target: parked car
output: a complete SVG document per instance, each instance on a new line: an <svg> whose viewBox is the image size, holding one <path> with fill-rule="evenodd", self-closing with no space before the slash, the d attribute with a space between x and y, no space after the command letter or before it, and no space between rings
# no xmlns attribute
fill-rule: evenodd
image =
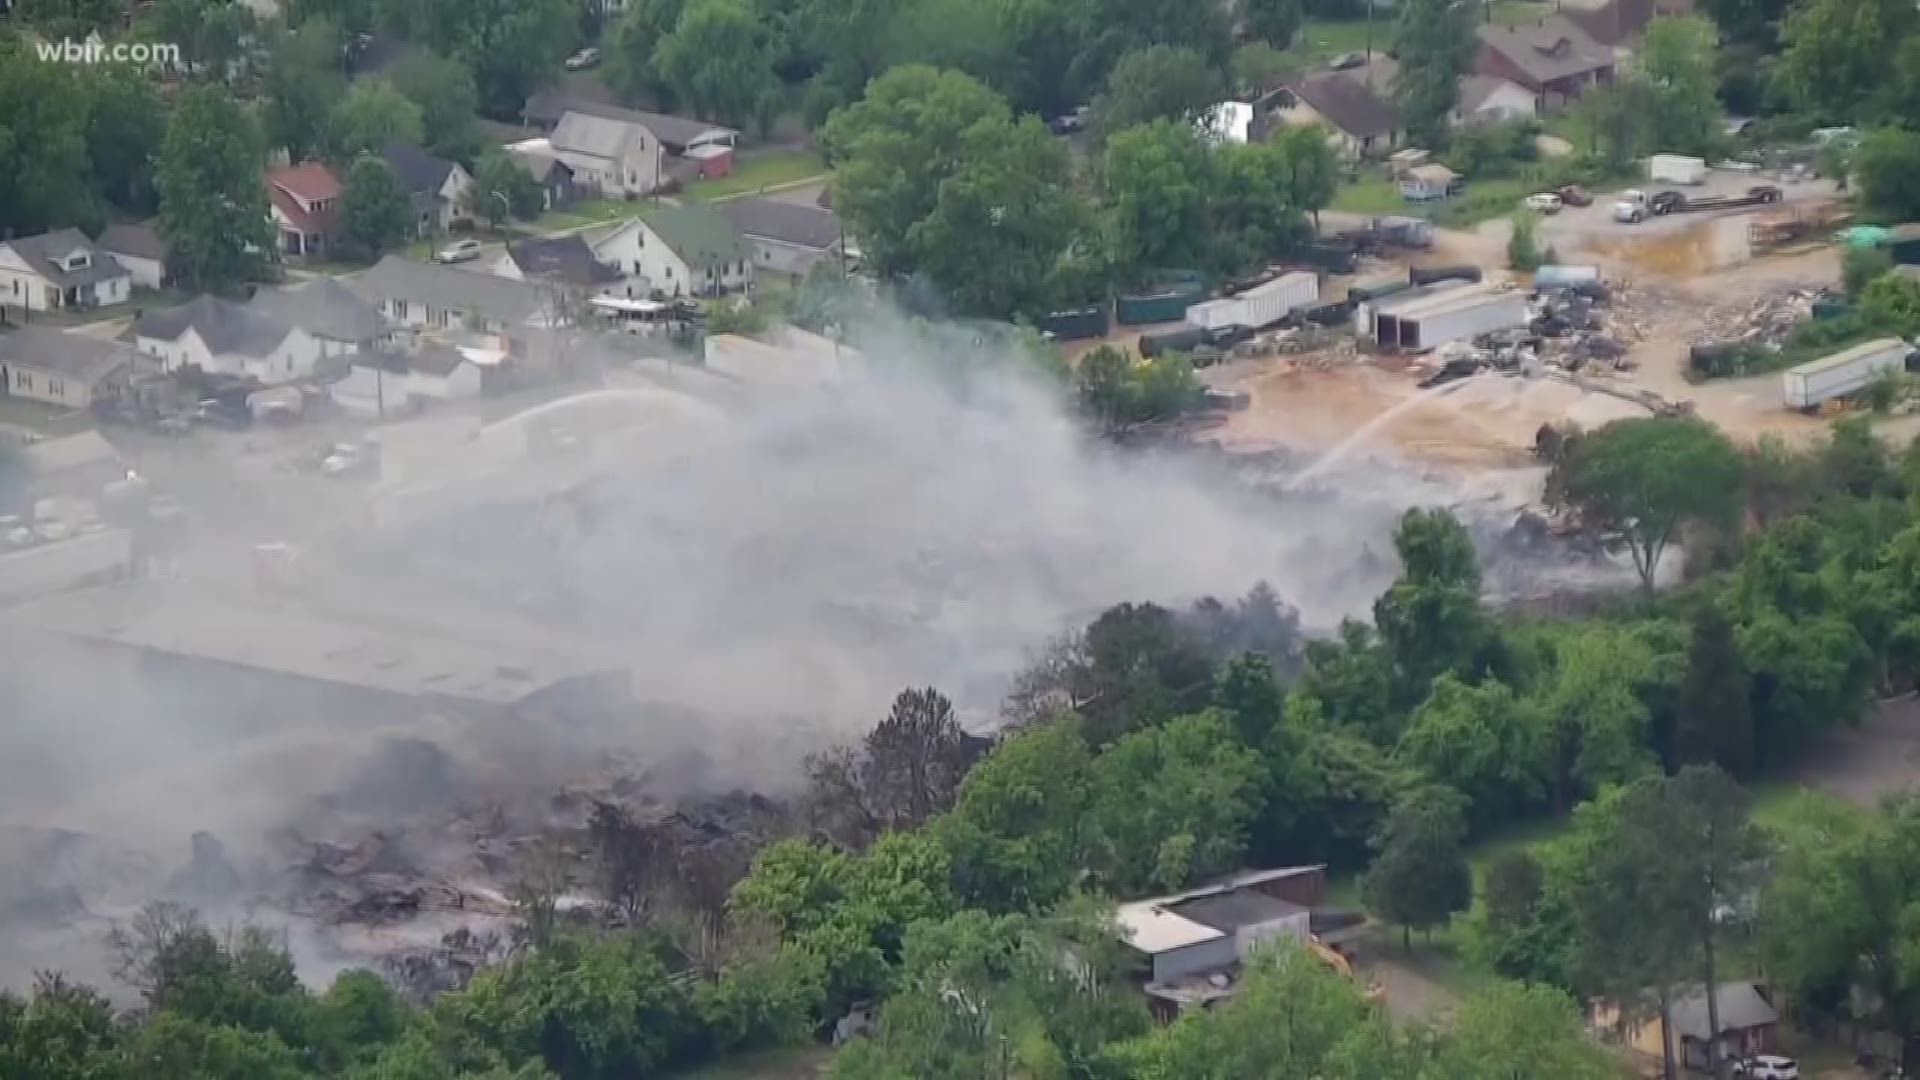
<svg viewBox="0 0 1920 1080"><path fill-rule="evenodd" d="M567 70L576 71L588 69L596 66L600 63L601 57L600 49L593 47L587 47L578 51L567 58L564 65Z"/></svg>
<svg viewBox="0 0 1920 1080"><path fill-rule="evenodd" d="M1545 192L1528 195L1523 201L1526 208L1535 212L1545 214L1557 214L1562 207L1562 200L1557 194Z"/></svg>
<svg viewBox="0 0 1920 1080"><path fill-rule="evenodd" d="M1334 57L1328 65L1331 70L1347 70L1363 66L1368 61L1363 53L1348 52Z"/></svg>
<svg viewBox="0 0 1920 1080"><path fill-rule="evenodd" d="M1593 202L1593 196L1585 188L1578 184L1567 184L1557 189L1555 193L1564 205L1578 208L1590 206Z"/></svg>
<svg viewBox="0 0 1920 1080"><path fill-rule="evenodd" d="M1758 1055L1733 1064L1733 1075L1748 1080L1799 1080L1800 1072L1797 1062L1793 1059L1776 1055Z"/></svg>
<svg viewBox="0 0 1920 1080"><path fill-rule="evenodd" d="M451 264L478 259L482 253L481 241L470 238L457 240L438 250L434 256L436 262Z"/></svg>

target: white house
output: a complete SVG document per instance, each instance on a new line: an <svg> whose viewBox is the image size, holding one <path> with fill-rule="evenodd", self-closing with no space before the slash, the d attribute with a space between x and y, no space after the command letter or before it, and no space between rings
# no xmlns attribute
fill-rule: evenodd
<svg viewBox="0 0 1920 1080"><path fill-rule="evenodd" d="M514 281L535 282L567 288L583 296L633 296L637 290L643 296L647 288L645 281L633 282L620 269L599 260L585 240L576 233L564 236L537 238L510 243L507 250L490 267L491 273Z"/></svg>
<svg viewBox="0 0 1920 1080"><path fill-rule="evenodd" d="M74 228L0 242L0 305L43 311L85 309L125 302L130 296L132 276L128 269Z"/></svg>
<svg viewBox="0 0 1920 1080"><path fill-rule="evenodd" d="M725 215L703 204L659 207L644 218L631 219L589 242L597 259L649 284L652 292L667 296L713 296L744 289L753 282L755 268L751 250Z"/></svg>
<svg viewBox="0 0 1920 1080"><path fill-rule="evenodd" d="M714 208L727 219L752 248L754 264L761 270L793 275L803 275L822 259L847 254L851 258L839 219L832 210L808 204L764 198L739 198L714 204Z"/></svg>
<svg viewBox="0 0 1920 1080"><path fill-rule="evenodd" d="M134 223L116 222L108 226L97 241L97 247L106 252L128 270L135 286L158 290L164 287L170 276L167 269L168 247L153 223Z"/></svg>
<svg viewBox="0 0 1920 1080"><path fill-rule="evenodd" d="M480 270L467 270L445 265L420 263L389 254L373 267L344 281L345 285L396 325L443 333L472 332L509 338L510 350L517 353L528 343L531 330L555 325L564 316L541 287Z"/></svg>
<svg viewBox="0 0 1920 1080"><path fill-rule="evenodd" d="M312 376L322 356L321 344L306 331L265 312L205 294L184 306L146 313L130 329L137 350L158 360L162 370L170 372L191 364L208 373L247 376L269 386Z"/></svg>
<svg viewBox="0 0 1920 1080"><path fill-rule="evenodd" d="M467 197L473 183L471 176L458 163L433 156L417 146L401 143L387 143L382 150L382 156L393 170L408 194L414 212L416 234L424 236L448 230L471 217L467 208Z"/></svg>
<svg viewBox="0 0 1920 1080"><path fill-rule="evenodd" d="M1508 79L1485 75L1468 75L1461 80L1458 102L1451 118L1455 126L1471 123L1481 123L1533 118L1537 111L1537 101L1533 92Z"/></svg>
<svg viewBox="0 0 1920 1080"><path fill-rule="evenodd" d="M1386 64L1383 60L1358 71L1327 71L1292 80L1257 104L1282 123L1290 125L1311 124L1323 127L1329 133L1329 141L1342 155L1351 158L1382 156L1396 148L1402 136L1398 112L1392 101L1375 88L1374 80L1387 79Z"/></svg>
<svg viewBox="0 0 1920 1080"><path fill-rule="evenodd" d="M644 125L635 121L571 111L564 113L548 139L555 157L572 169L575 183L611 195L637 196L651 193L662 185L665 175L663 146Z"/></svg>
<svg viewBox="0 0 1920 1080"><path fill-rule="evenodd" d="M479 396L483 388L483 369L456 347L428 341L412 354L385 353L369 355L354 364L347 377L331 387L332 398L345 410L361 416L379 418L414 412L428 402L465 399Z"/></svg>
<svg viewBox="0 0 1920 1080"><path fill-rule="evenodd" d="M94 336L68 333L42 326L28 326L0 335L0 398L21 398L74 409L90 408L113 379L124 376L132 364L132 350L121 344Z"/></svg>

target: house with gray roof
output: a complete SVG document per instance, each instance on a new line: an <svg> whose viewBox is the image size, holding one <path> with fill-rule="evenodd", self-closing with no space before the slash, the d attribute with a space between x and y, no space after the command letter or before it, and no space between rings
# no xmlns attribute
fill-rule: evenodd
<svg viewBox="0 0 1920 1080"><path fill-rule="evenodd" d="M551 86L538 92L528 99L522 115L529 125L544 131L553 131L569 112L633 123L647 128L669 154L678 156L703 146L736 146L740 134L737 130L699 119L625 108Z"/></svg>
<svg viewBox="0 0 1920 1080"><path fill-rule="evenodd" d="M316 339L323 357L348 356L380 347L392 337L395 327L374 305L332 277L319 277L273 289L264 289L255 294L248 306L253 310L304 330Z"/></svg>
<svg viewBox="0 0 1920 1080"><path fill-rule="evenodd" d="M555 284L585 295L623 296L626 276L621 270L599 260L587 242L578 233L564 236L535 238L510 243L506 252L492 266L492 273L513 280Z"/></svg>
<svg viewBox="0 0 1920 1080"><path fill-rule="evenodd" d="M167 265L170 249L159 233L156 223L150 222L116 222L109 225L96 241L96 246L108 253L131 273L134 286L157 290L165 287L171 277Z"/></svg>
<svg viewBox="0 0 1920 1080"><path fill-rule="evenodd" d="M82 310L126 302L130 296L133 275L122 264L75 228L0 242L0 305L36 311Z"/></svg>
<svg viewBox="0 0 1920 1080"><path fill-rule="evenodd" d="M1549 15L1535 21L1506 25L1485 24L1478 29L1480 48L1476 65L1476 73L1512 81L1535 95L1537 110L1544 113L1564 109L1589 88L1614 81L1618 57L1611 48L1598 44L1584 29L1562 15Z"/></svg>
<svg viewBox="0 0 1920 1080"><path fill-rule="evenodd" d="M172 372L191 365L205 372L249 378L269 386L311 377L323 356L320 344L311 334L274 314L240 303L205 294L186 305L144 313L129 330L136 349L157 361L162 371Z"/></svg>
<svg viewBox="0 0 1920 1080"><path fill-rule="evenodd" d="M802 276L822 259L843 255L846 242L840 221L832 210L807 204L764 198L738 198L714 204L714 208L732 224L734 230L751 246L754 265L762 271Z"/></svg>
<svg viewBox="0 0 1920 1080"><path fill-rule="evenodd" d="M597 258L650 285L650 293L666 297L719 295L744 289L754 281L755 265L750 247L720 210L703 204L693 203L678 206L662 205L588 240Z"/></svg>
<svg viewBox="0 0 1920 1080"><path fill-rule="evenodd" d="M73 409L90 408L115 380L124 378L134 365L134 353L126 345L96 336L69 333L43 326L26 326L0 335L0 398L20 398Z"/></svg>
<svg viewBox="0 0 1920 1080"><path fill-rule="evenodd" d="M569 111L562 116L548 139L554 156L573 171L575 183L614 196L644 196L661 187L666 176L664 147L647 127L633 120Z"/></svg>
<svg viewBox="0 0 1920 1080"><path fill-rule="evenodd" d="M1256 123L1268 116L1288 125L1311 124L1325 128L1334 147L1349 158L1381 156L1397 147L1403 134L1397 109L1386 92L1368 78L1344 71L1324 71L1291 80L1255 103Z"/></svg>
<svg viewBox="0 0 1920 1080"><path fill-rule="evenodd" d="M407 193L414 214L416 235L426 236L451 229L458 222L471 219L466 206L467 194L473 183L472 178L459 163L435 156L412 144L391 142L382 147L381 156L392 169Z"/></svg>
<svg viewBox="0 0 1920 1080"><path fill-rule="evenodd" d="M538 286L479 270L468 270L446 265L421 263L390 254L369 269L346 280L346 286L395 324L443 334L475 333L508 339L506 351L517 355L525 346L532 330L547 327L562 318L551 298Z"/></svg>

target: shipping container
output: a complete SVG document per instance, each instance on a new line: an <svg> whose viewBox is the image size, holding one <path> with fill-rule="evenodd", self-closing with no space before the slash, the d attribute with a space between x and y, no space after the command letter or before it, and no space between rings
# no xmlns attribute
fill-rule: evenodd
<svg viewBox="0 0 1920 1080"><path fill-rule="evenodd" d="M1381 298L1405 291L1413 286L1411 281L1404 278L1386 278L1384 279L1371 279L1353 284L1348 291L1348 298L1356 303Z"/></svg>
<svg viewBox="0 0 1920 1080"><path fill-rule="evenodd" d="M1386 243L1408 248L1425 249L1431 247L1433 230L1432 223L1422 218L1402 216L1386 216L1373 219L1372 228Z"/></svg>
<svg viewBox="0 0 1920 1080"><path fill-rule="evenodd" d="M1082 308L1052 312L1036 320L1036 328L1058 340L1081 340L1101 337L1108 333L1110 322L1110 307L1103 303Z"/></svg>
<svg viewBox="0 0 1920 1080"><path fill-rule="evenodd" d="M1139 340L1138 348L1142 357L1151 358L1169 352L1190 352L1208 341L1208 332L1194 326L1153 334L1144 334Z"/></svg>
<svg viewBox="0 0 1920 1080"><path fill-rule="evenodd" d="M1885 338L1861 344L1824 358L1794 367L1783 373L1783 401L1788 408L1810 410L1829 400L1858 392L1884 373L1902 371L1907 367L1908 357L1914 350L1908 343L1896 338Z"/></svg>
<svg viewBox="0 0 1920 1080"><path fill-rule="evenodd" d="M1363 337L1374 337L1376 312L1415 302L1422 298L1436 296L1453 292L1472 284L1452 279L1447 279L1438 282L1412 286L1377 297L1361 299L1352 303L1353 329L1356 334Z"/></svg>
<svg viewBox="0 0 1920 1080"><path fill-rule="evenodd" d="M1469 340L1483 333L1525 326L1529 315L1526 296L1519 291L1475 283L1403 303L1383 303L1373 312L1373 338L1380 347L1405 352L1423 352L1452 341Z"/></svg>
<svg viewBox="0 0 1920 1080"><path fill-rule="evenodd" d="M1122 325L1141 325L1182 321L1188 307L1207 298L1206 280L1194 271L1161 271L1151 275L1147 285L1119 297L1116 304L1116 322Z"/></svg>
<svg viewBox="0 0 1920 1080"><path fill-rule="evenodd" d="M1651 181L1695 185L1704 182L1708 171L1706 160L1696 157L1668 154L1655 154L1648 159L1648 176Z"/></svg>
<svg viewBox="0 0 1920 1080"><path fill-rule="evenodd" d="M1294 254L1294 258L1306 265L1334 274L1348 274L1354 271L1356 259L1352 246L1328 242L1316 242L1305 247Z"/></svg>
<svg viewBox="0 0 1920 1080"><path fill-rule="evenodd" d="M1469 265L1456 265L1439 267L1414 267L1409 272L1409 281L1414 287L1448 281L1458 281L1472 283L1480 282L1484 276L1481 268Z"/></svg>
<svg viewBox="0 0 1920 1080"><path fill-rule="evenodd" d="M1318 299L1318 277L1311 272L1297 271L1286 274L1234 296L1202 302L1188 308L1184 317L1189 324L1206 329L1237 325L1260 329L1279 323L1295 310L1313 305Z"/></svg>
<svg viewBox="0 0 1920 1080"><path fill-rule="evenodd" d="M1601 273L1597 265L1547 264L1536 269L1534 279L1535 287L1541 290L1584 287L1601 281Z"/></svg>

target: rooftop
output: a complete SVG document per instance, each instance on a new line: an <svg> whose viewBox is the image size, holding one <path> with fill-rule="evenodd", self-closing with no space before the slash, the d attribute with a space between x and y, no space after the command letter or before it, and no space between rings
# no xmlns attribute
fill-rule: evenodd
<svg viewBox="0 0 1920 1080"><path fill-rule="evenodd" d="M1736 1031L1778 1023L1780 1015L1750 981L1722 983L1716 991L1715 997L1721 1033ZM1708 1031L1708 1002L1703 986L1695 986L1689 994L1673 1002L1671 1012L1674 1030L1679 1035L1704 1041Z"/></svg>
<svg viewBox="0 0 1920 1080"><path fill-rule="evenodd" d="M701 204L687 204L678 206L662 205L645 216L644 221L648 228L693 270L714 269L747 259L748 254L745 244L728 218L709 206Z"/></svg>
<svg viewBox="0 0 1920 1080"><path fill-rule="evenodd" d="M1305 908L1257 891L1260 885L1325 870L1322 864L1244 872L1179 894L1119 904L1115 919L1127 943L1145 953L1156 954L1230 936L1238 928L1306 912Z"/></svg>
<svg viewBox="0 0 1920 1080"><path fill-rule="evenodd" d="M528 278L549 278L566 284L588 288L619 281L622 277L618 270L599 261L586 241L578 233L565 236L524 240L509 244L508 253L515 266Z"/></svg>
<svg viewBox="0 0 1920 1080"><path fill-rule="evenodd" d="M1242 927L1265 923L1308 912L1305 907L1250 889L1241 889L1216 895L1199 897L1171 905L1168 910L1180 916L1228 934Z"/></svg>
<svg viewBox="0 0 1920 1080"><path fill-rule="evenodd" d="M310 161L273 170L267 174L267 183L308 201L316 201L338 198L342 190L340 181L324 163Z"/></svg>
<svg viewBox="0 0 1920 1080"><path fill-rule="evenodd" d="M95 336L68 333L43 326L28 325L0 335L0 364L29 367L81 382L92 383L131 361L132 352L123 345Z"/></svg>
<svg viewBox="0 0 1920 1080"><path fill-rule="evenodd" d="M1532 22L1507 25L1482 25L1478 31L1481 43L1504 56L1525 75L1541 85L1611 67L1616 62L1613 53L1564 16L1550 15Z"/></svg>
<svg viewBox="0 0 1920 1080"><path fill-rule="evenodd" d="M489 705L511 705L562 679L607 671L557 649L541 650L520 642L489 641L473 632L397 625L386 619L323 613L292 602L222 594L203 586L188 588L164 582L131 581L62 593L0 611L0 623L83 639L375 691L435 696Z"/></svg>
<svg viewBox="0 0 1920 1080"><path fill-rule="evenodd" d="M714 208L731 223L735 231L746 237L770 240L823 251L832 247L841 240L841 224L833 211L806 204L763 198L739 198L714 204Z"/></svg>
<svg viewBox="0 0 1920 1080"><path fill-rule="evenodd" d="M436 307L476 313L511 326L523 325L536 318L543 306L536 287L488 273L413 261L390 253L374 266L346 280L347 287L363 298L373 302L389 299L408 299Z"/></svg>
<svg viewBox="0 0 1920 1080"><path fill-rule="evenodd" d="M454 168L454 163L430 154L421 148L407 143L389 142L382 147L381 155L397 176L404 190L413 196L431 195L439 192Z"/></svg>
<svg viewBox="0 0 1920 1080"><path fill-rule="evenodd" d="M1328 71L1317 73L1287 84L1294 94L1328 122L1346 134L1358 138L1390 133L1398 127L1398 113L1393 104L1376 94L1362 79L1345 72Z"/></svg>
<svg viewBox="0 0 1920 1080"><path fill-rule="evenodd" d="M275 289L261 289L248 306L258 312L303 329L312 335L334 341L361 343L379 338L392 329L391 323L372 305L333 277L321 277Z"/></svg>
<svg viewBox="0 0 1920 1080"><path fill-rule="evenodd" d="M167 246L152 222L133 223L117 222L109 225L99 238L97 246L109 252L142 258L161 260L166 257Z"/></svg>
<svg viewBox="0 0 1920 1080"><path fill-rule="evenodd" d="M69 228L34 236L14 238L0 243L0 247L9 248L17 254L40 276L62 287L76 287L127 276L129 272L109 254L105 253L77 229ZM77 252L88 255L87 265L73 269L67 269L66 259Z"/></svg>
<svg viewBox="0 0 1920 1080"><path fill-rule="evenodd" d="M256 357L266 356L293 331L293 325L278 316L235 302L203 294L187 304L145 313L132 325L133 336L165 341L176 341L191 328L212 353Z"/></svg>
<svg viewBox="0 0 1920 1080"><path fill-rule="evenodd" d="M1864 357L1895 349L1911 350L1912 346L1899 338L1881 338L1859 344L1830 355L1788 369L1790 374L1809 375L1844 366Z"/></svg>
<svg viewBox="0 0 1920 1080"><path fill-rule="evenodd" d="M529 122L559 124L569 112L618 122L635 123L647 128L658 140L680 150L707 141L724 141L740 134L734 129L694 118L627 109L580 92L551 87L536 92L527 102L523 111Z"/></svg>

